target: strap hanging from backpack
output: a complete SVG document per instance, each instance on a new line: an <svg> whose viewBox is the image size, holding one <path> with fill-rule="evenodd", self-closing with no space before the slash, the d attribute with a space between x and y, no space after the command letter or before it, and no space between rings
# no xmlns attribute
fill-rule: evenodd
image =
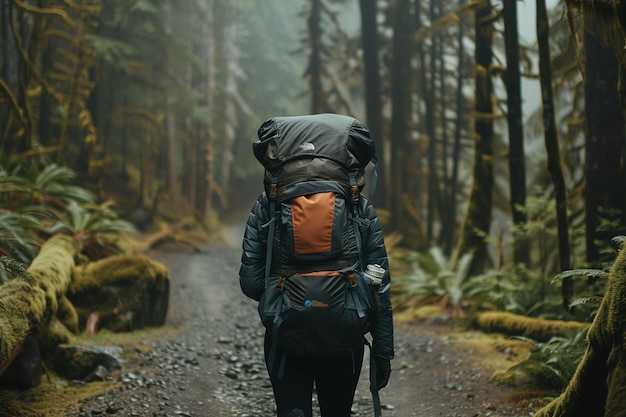
<svg viewBox="0 0 626 417"><path fill-rule="evenodd" d="M365 338L365 343L368 347L370 351L369 353L370 359L370 386L369 388L372 395L374 413L375 417L382 417L382 408L380 400L379 392L376 385L377 385L376 381L377 377L376 372L376 361L374 356L372 353L372 347L369 341Z"/></svg>

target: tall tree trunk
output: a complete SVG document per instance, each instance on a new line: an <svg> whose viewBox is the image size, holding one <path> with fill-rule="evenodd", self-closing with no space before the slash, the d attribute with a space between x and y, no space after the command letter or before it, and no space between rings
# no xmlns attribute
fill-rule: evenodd
<svg viewBox="0 0 626 417"><path fill-rule="evenodd" d="M135 205L140 208L144 207L145 199L149 183L148 179L149 175L148 172L151 159L150 151L151 145L150 128L147 122L140 122L141 127L139 134L140 138L139 139L140 144L139 151L140 155L139 162L139 174L138 195L138 199Z"/></svg>
<svg viewBox="0 0 626 417"><path fill-rule="evenodd" d="M465 114L464 107L464 96L463 92L464 84L464 75L465 35L463 18L461 15L459 22L457 41L458 48L457 61L457 80L455 105L456 109L456 119L454 123L453 146L451 158L452 162L451 174L447 181L449 183L446 206L447 211L445 214L442 227L441 240L446 254L450 255L453 249L453 243L454 231L456 227L457 195L461 147L461 137L463 129L464 119ZM462 5L464 0L458 0Z"/></svg>
<svg viewBox="0 0 626 417"><path fill-rule="evenodd" d="M605 248L609 245L611 238L619 234L626 234L624 218L626 211L626 190L624 157L626 140L624 115L618 92L618 84L619 64L612 47L606 45L599 39L595 18L585 16L584 52L585 56L585 113L586 131L585 154L585 212L586 234L586 258L590 265L601 265L610 260L602 258L600 249Z"/></svg>
<svg viewBox="0 0 626 417"><path fill-rule="evenodd" d="M229 27L223 27L222 32L224 32L223 71L226 79L223 84L226 88L223 97L224 103L218 106L223 107L223 133L220 138L221 152L217 155L215 149L210 149L209 162L220 167L219 174L217 169L209 171L210 193L216 196L223 196L223 190L229 189L231 185L231 176L234 160L234 149L236 138L236 127L239 123L238 117L243 113L243 109L237 106L235 97L238 93L238 80L231 69L239 67L240 52L238 48L240 31L227 29ZM219 15L232 15L237 12L236 7L229 2L223 5L221 9L227 8L226 12L222 11ZM224 209L228 209L226 199L221 197L218 201ZM238 24L233 17L229 17L230 25ZM213 136L211 128L209 135ZM208 208L214 208L212 203Z"/></svg>
<svg viewBox="0 0 626 417"><path fill-rule="evenodd" d="M370 135L376 142L376 151L378 159L382 164L380 172L379 188L376 193L376 200L381 207L389 207L388 200L390 185L390 175L385 150L386 141L384 137L382 115L381 80L379 58L379 42L377 18L377 0L360 0L363 57L365 89L366 122L370 130Z"/></svg>
<svg viewBox="0 0 626 417"><path fill-rule="evenodd" d="M179 197L181 191L178 187L177 181L180 155L178 154L177 125L178 120L174 98L167 98L165 124L164 145L166 150L165 161L165 175L163 179L165 183L166 194L172 197ZM172 21L167 21L166 33L171 33L173 29ZM165 7L165 11L168 15L172 13L172 7L168 3ZM171 51L168 50L165 52L171 54ZM168 62L171 58L168 55Z"/></svg>
<svg viewBox="0 0 626 417"><path fill-rule="evenodd" d="M177 181L178 163L179 157L177 147L176 114L173 108L169 107L168 115L166 121L167 165L167 172L166 183L168 192L172 196L177 196L179 191L177 187L178 185Z"/></svg>
<svg viewBox="0 0 626 417"><path fill-rule="evenodd" d="M185 162L184 167L183 184L184 196L189 207L193 207L194 202L196 201L197 187L197 179L199 176L197 172L200 156L197 152L196 143L196 132L193 130L194 126L188 119L185 124L184 159Z"/></svg>
<svg viewBox="0 0 626 417"><path fill-rule="evenodd" d="M549 36L550 28L545 0L537 0L536 4L537 18L536 26L539 57L539 67L543 114L545 146L547 153L547 167L554 186L556 206L556 217L558 233L559 265L561 270L570 270L569 222L567 212L567 195L560 152L558 133L556 125L552 81L552 71L550 65ZM564 279L562 283L562 298L563 306L567 309L573 294L573 287L571 279Z"/></svg>
<svg viewBox="0 0 626 417"><path fill-rule="evenodd" d="M437 177L437 143L438 141L436 128L437 120L437 113L440 108L437 108L437 76L439 72L438 63L438 59L442 59L442 45L438 33L434 33L431 39L429 70L430 74L429 78L429 82L425 92L426 100L425 104L426 116L426 130L428 141L427 156L428 182L427 193L428 197L426 219L426 235L427 245L431 245L433 241L435 217L439 191ZM438 18L437 0L431 0L429 10L430 21L435 22Z"/></svg>
<svg viewBox="0 0 626 417"><path fill-rule="evenodd" d="M310 51L308 66L305 74L308 78L309 86L309 92L311 96L310 110L312 114L322 113L326 110L322 81L322 40L321 17L322 7L321 0L311 0L311 7L307 21L308 32Z"/></svg>
<svg viewBox="0 0 626 417"><path fill-rule="evenodd" d="M439 231L436 241L437 246L442 246L442 232L443 224L447 219L448 208L447 210L450 183L448 180L450 169L451 156L449 143L450 139L449 125L447 116L451 102L447 92L449 88L446 81L447 75L447 65L445 57L445 47L446 41L441 33L439 36L440 49L439 58L439 68L440 80L438 88L441 106L440 115L441 130L440 137L440 157L434 156L440 160L440 164L435 164L433 168L441 167L435 170L435 172L431 179L436 193L436 209L437 219L433 217L432 221L438 221ZM444 8L440 0L440 14L445 12Z"/></svg>
<svg viewBox="0 0 626 417"><path fill-rule="evenodd" d="M204 8L208 25L194 19L194 23L198 25L197 30L207 42L200 42L195 45L196 54L201 60L202 66L198 72L194 74L192 81L193 89L202 93L198 100L198 105L209 110L210 115L214 114L213 104L214 92L212 82L215 78L216 68L219 61L223 60L224 36L223 26L216 22L214 16L214 1L209 1ZM195 169L193 182L195 186L190 201L194 218L200 223L205 222L210 200L210 192L212 176L210 161L211 148L211 132L212 119L207 120L193 121L192 136Z"/></svg>
<svg viewBox="0 0 626 417"><path fill-rule="evenodd" d="M504 75L507 94L507 116L509 140L509 157L510 201L512 217L515 228L521 228L526 224L527 220L525 208L526 202L526 182L523 126L522 121L521 88L518 29L517 10L517 0L503 0L504 29L506 60L506 70ZM528 264L529 260L529 252L525 238L517 238L514 233L514 244L513 256L515 264L523 263Z"/></svg>
<svg viewBox="0 0 626 417"><path fill-rule="evenodd" d="M416 44L416 57L417 63L415 92L421 105L416 111L423 113L426 121L426 138L429 132L428 121L433 118L432 110L434 103L430 92L429 78L427 75L427 55L426 50L430 50L431 55L435 52L431 42L431 48L426 42L426 37L422 37ZM412 192L415 194L413 198L416 207L417 219L417 227L420 231L421 238L419 243L416 248L428 246L427 231L423 230L425 228L422 219L426 219L428 209L425 203L427 197L430 200L425 191L426 186L424 176L424 161L421 143L418 143L418 149L414 159L412 162L414 175ZM416 33L423 29L425 26L422 20L422 15L424 7L422 0L414 0L415 30Z"/></svg>
<svg viewBox="0 0 626 417"><path fill-rule="evenodd" d="M456 250L453 264L456 266L461 256L466 253L473 253L472 263L470 267L470 274L476 274L482 272L488 257L487 248L487 240L489 235L491 222L494 179L493 156L493 103L492 99L493 87L489 69L492 62L492 40L493 29L491 19L492 6L489 0L475 10L475 35L476 39L475 58L476 63L475 76L475 101L473 183L470 192L468 205Z"/></svg>
<svg viewBox="0 0 626 417"><path fill-rule="evenodd" d="M390 163L392 170L391 230L406 230L407 212L405 198L409 193L405 186L405 178L407 170L407 144L409 140L411 128L411 74L412 26L409 0L396 0L393 12L394 19L393 26L392 60L391 75L391 98L392 110L391 133L391 147L392 157Z"/></svg>

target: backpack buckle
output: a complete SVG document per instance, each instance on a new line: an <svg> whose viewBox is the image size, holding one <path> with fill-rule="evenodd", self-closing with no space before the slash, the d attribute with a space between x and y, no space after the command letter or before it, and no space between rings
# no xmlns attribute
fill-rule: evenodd
<svg viewBox="0 0 626 417"><path fill-rule="evenodd" d="M356 279L355 274L352 272L346 275L346 276L350 283L352 288L356 288L358 283Z"/></svg>
<svg viewBox="0 0 626 417"><path fill-rule="evenodd" d="M360 192L359 191L358 186L354 185L352 187L351 185L351 190L353 198L356 202L358 200Z"/></svg>
<svg viewBox="0 0 626 417"><path fill-rule="evenodd" d="M354 203L357 203L359 199L360 195L360 191L355 177L351 176L350 179L350 187L353 200Z"/></svg>

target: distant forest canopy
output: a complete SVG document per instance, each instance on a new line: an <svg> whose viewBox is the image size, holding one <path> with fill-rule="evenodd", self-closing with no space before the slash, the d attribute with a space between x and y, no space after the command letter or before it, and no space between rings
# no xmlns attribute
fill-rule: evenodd
<svg viewBox="0 0 626 417"><path fill-rule="evenodd" d="M262 186L262 172L250 149L260 123L270 116L330 112L352 115L368 125L377 144L379 183L374 199L386 231L399 245L420 251L437 246L454 259L471 252L473 273L519 263L551 273L581 265L602 265L612 236L626 234L625 127L619 77L623 76L624 6L613 0L555 2L535 1L457 0L185 0L39 0L0 0L0 176L40 170L53 163L75 170L79 184L103 199L113 198L122 212L150 221L186 211L200 223L247 211ZM519 36L520 30L534 35L531 45ZM519 14L533 5L537 15Z"/></svg>

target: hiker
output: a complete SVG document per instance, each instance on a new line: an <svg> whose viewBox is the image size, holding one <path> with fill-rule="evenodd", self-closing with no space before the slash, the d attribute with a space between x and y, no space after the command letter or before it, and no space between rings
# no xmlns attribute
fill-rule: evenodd
<svg viewBox="0 0 626 417"><path fill-rule="evenodd" d="M243 250L239 277L242 290L245 295L259 302L258 310L265 328L264 352L279 417L300 416L312 417L312 394L315 387L322 417L349 417L361 370L368 331L372 339L370 357L370 383L376 415L381 415L378 391L387 385L391 372L390 360L394 357L389 265L382 230L373 205L361 192L365 184L364 172L367 164L374 160L374 144L365 125L350 117L332 114L271 118L261 125L258 132L259 139L253 146L255 156L265 166L264 191L258 197L248 218L242 246Z"/></svg>

